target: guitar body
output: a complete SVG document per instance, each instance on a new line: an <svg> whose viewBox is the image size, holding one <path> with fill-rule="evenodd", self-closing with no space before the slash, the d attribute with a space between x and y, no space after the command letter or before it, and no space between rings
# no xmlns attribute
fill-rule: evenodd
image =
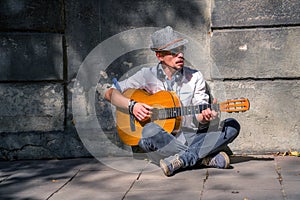
<svg viewBox="0 0 300 200"><path fill-rule="evenodd" d="M153 122L157 124L163 128L169 133L178 131L180 127L181 117L179 116L174 118L162 119L156 119L150 118L146 120L141 122L134 118L131 119L129 114L128 109L123 109L117 108L116 113L117 127L119 136L122 141L126 144L132 146L136 146L141 137L143 127L149 122ZM180 101L174 92L166 91L160 91L154 94L150 94L143 90L139 89L127 89L123 94L123 95L140 103L145 103L155 108L165 108L180 107Z"/></svg>
<svg viewBox="0 0 300 200"><path fill-rule="evenodd" d="M160 91L154 94L150 94L143 90L139 89L127 89L123 94L123 95L140 103L145 103L153 107L151 117L143 121L139 121L129 114L128 109L116 108L116 117L118 133L121 140L126 144L132 146L137 146L142 134L142 130L145 125L150 122L156 123L169 133L176 133L179 129L181 125L181 116L188 115L199 114L205 109L209 108L218 112L226 112L230 113L237 112L244 112L250 109L250 101L246 98L237 99L229 100L215 104L205 104L199 105L185 106L181 107L180 101L175 92L165 91Z"/></svg>

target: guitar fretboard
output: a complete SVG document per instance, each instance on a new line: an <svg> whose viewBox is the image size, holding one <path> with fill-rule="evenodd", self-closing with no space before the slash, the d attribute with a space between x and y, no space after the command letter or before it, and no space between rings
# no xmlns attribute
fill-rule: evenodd
<svg viewBox="0 0 300 200"><path fill-rule="evenodd" d="M178 107L164 108L158 109L152 113L156 113L157 116L154 118L161 119L175 118L179 116L190 115L198 114L202 112L204 110L208 108L213 109L211 110L219 111L220 109L220 108L219 104L201 104L203 105L192 106Z"/></svg>

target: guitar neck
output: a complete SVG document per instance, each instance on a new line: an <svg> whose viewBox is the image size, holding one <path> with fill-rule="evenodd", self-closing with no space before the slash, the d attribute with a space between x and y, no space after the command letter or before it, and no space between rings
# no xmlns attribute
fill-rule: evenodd
<svg viewBox="0 0 300 200"><path fill-rule="evenodd" d="M153 112L157 114L156 115L158 119L162 119L175 118L179 116L192 115L201 113L204 110L208 108L209 108L216 111L220 111L220 107L219 104L200 104L202 105L193 106L175 107L167 108L155 109L157 110Z"/></svg>

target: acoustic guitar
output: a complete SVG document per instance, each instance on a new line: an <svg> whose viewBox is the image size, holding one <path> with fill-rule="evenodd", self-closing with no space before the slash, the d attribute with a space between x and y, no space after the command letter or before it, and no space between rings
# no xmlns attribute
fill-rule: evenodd
<svg viewBox="0 0 300 200"><path fill-rule="evenodd" d="M141 137L142 130L145 125L150 122L153 122L159 125L163 128L170 133L175 133L179 131L181 123L181 116L198 114L202 112L202 110L209 108L216 111L232 113L233 112L243 112L249 110L250 106L249 100L245 98L229 100L216 104L205 104L194 106L181 106L180 101L178 97L175 92L167 91L160 91L154 94L150 94L144 90L138 89L128 89L122 94L125 96L136 101L136 102L145 103L153 107L151 117L143 121L139 121L131 115L129 113L128 109L116 108L116 123L119 136L122 141L126 144L132 146L136 146Z"/></svg>

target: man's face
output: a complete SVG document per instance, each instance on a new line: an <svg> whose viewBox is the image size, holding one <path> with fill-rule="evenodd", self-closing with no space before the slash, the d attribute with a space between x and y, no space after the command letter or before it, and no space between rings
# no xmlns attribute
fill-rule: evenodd
<svg viewBox="0 0 300 200"><path fill-rule="evenodd" d="M177 70L177 69L181 69L184 65L184 46L181 46L174 49L169 50L171 51L162 51L156 52L156 55L159 60L164 64L173 68Z"/></svg>

